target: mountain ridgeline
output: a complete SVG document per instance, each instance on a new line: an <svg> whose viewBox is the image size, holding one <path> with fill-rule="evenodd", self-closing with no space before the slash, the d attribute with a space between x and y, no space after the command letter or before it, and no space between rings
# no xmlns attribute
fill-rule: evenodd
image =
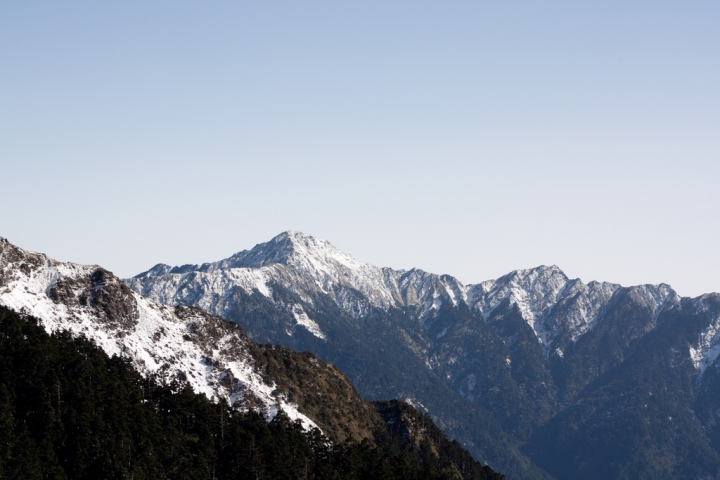
<svg viewBox="0 0 720 480"><path fill-rule="evenodd" d="M311 351L321 359L338 366L366 399L400 398L424 412L476 457L513 478L720 478L720 294L709 294L694 298L680 298L668 285L623 286L568 278L556 266L517 271L476 285L464 285L452 276L377 267L358 261L324 241L298 232L285 232L268 242L214 263L173 267L161 264L124 282L134 291L170 306L189 305L239 324L255 342L280 344L297 351Z"/></svg>
<svg viewBox="0 0 720 480"><path fill-rule="evenodd" d="M42 254L25 251L0 238L0 478L358 478L504 479L476 461L456 442L449 440L428 417L402 401L371 403L363 400L345 375L310 352L300 353L281 346L254 343L238 323L229 322L191 306L167 306L139 295L102 267L58 262Z"/></svg>

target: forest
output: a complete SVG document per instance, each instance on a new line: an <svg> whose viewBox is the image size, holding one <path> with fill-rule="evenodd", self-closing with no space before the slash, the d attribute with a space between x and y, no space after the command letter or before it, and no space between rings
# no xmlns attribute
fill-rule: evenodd
<svg viewBox="0 0 720 480"><path fill-rule="evenodd" d="M143 378L124 358L109 357L89 340L62 332L49 335L34 318L0 307L0 479L312 479L505 479L502 475L474 460L457 442L449 441L430 419L402 402L377 402L375 406L387 422L387 429L376 431L374 441L331 443L318 429L308 432L281 412L268 423L258 411L241 412L222 402L212 402L180 381L164 382L154 378ZM423 434L411 427L423 423Z"/></svg>

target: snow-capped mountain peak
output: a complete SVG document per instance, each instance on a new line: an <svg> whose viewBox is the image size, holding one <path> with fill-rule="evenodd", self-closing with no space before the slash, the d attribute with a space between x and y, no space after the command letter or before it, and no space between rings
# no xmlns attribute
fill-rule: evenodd
<svg viewBox="0 0 720 480"><path fill-rule="evenodd" d="M240 252L227 259L228 264L223 267L235 267L258 268L274 263L289 264L310 269L330 271L338 267L346 269L360 269L366 265L333 246L330 242L297 231L286 231L276 236L268 242L257 245L249 251Z"/></svg>
<svg viewBox="0 0 720 480"><path fill-rule="evenodd" d="M156 265L147 271L138 274L135 278L155 277L170 273L173 268L169 265L163 264L161 263Z"/></svg>
<svg viewBox="0 0 720 480"><path fill-rule="evenodd" d="M601 305L609 299L619 286L614 284L595 282L586 285L579 279L569 279L561 269L554 265L514 271L496 280L483 282L477 286L471 286L472 296L477 303L473 307L482 312L486 321L492 321L494 310L505 301L517 306L523 318L533 330L548 355L553 348L553 344L563 333L568 333L573 341L591 329L599 314Z"/></svg>
<svg viewBox="0 0 720 480"><path fill-rule="evenodd" d="M593 328L599 317L602 307L618 289L619 285L603 282L584 283L579 279L569 279L561 269L554 265L514 271L500 278L473 285L466 285L450 275L438 275L414 269L408 271L383 268L359 261L326 241L300 232L286 231L266 242L217 262L171 268L162 264L126 282L135 290L169 304L193 304L220 316L227 314L228 303L223 299L231 296L233 287L241 287L249 294L256 290L272 299L273 284L278 284L294 292L311 305L316 294L328 295L344 311L357 319L362 319L374 308L386 311L391 309L410 310L425 329L431 328L443 304L456 308L465 305L492 323L494 309L505 302L517 306L523 319L532 328L548 355L558 337L568 333L573 342ZM640 288L636 293L659 309L667 295L664 288L648 286Z"/></svg>
<svg viewBox="0 0 720 480"><path fill-rule="evenodd" d="M496 280L489 289L486 296L484 314L486 318L491 314L493 309L501 302L507 298L518 305L524 317L531 325L549 308L556 303L559 293L564 289L568 282L567 276L556 266L541 266L531 269L514 271Z"/></svg>

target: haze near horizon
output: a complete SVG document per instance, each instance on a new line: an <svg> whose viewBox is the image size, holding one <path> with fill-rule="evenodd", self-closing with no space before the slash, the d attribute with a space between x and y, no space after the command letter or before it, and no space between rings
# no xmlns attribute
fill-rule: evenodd
<svg viewBox="0 0 720 480"><path fill-rule="evenodd" d="M526 4L402 2L301 3L171 2L141 3L37 2L0 4L0 108L0 160L6 204L0 219L0 235L21 247L43 252L58 260L100 264L126 278L161 262L173 265L214 261L266 241L284 230L298 230L324 239L363 262L400 269L419 268L474 284L517 269L556 264L570 277L624 284L668 283L685 297L720 290L720 193L717 186L720 174L720 6L712 2L580 5L569 2Z"/></svg>

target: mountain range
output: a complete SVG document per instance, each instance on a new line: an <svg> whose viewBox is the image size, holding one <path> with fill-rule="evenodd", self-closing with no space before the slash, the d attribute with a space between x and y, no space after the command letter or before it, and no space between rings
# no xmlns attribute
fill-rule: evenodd
<svg viewBox="0 0 720 480"><path fill-rule="evenodd" d="M453 276L377 267L357 260L323 240L297 232L285 232L269 241L216 262L172 267L162 263L124 282L131 290L169 306L191 306L240 324L255 342L280 344L297 351L309 351L340 368L366 399L400 398L430 414L437 424L464 445L477 458L508 474L508 478L659 478L720 478L720 362L720 294L709 294L694 298L680 297L668 284L625 287L610 283L570 279L555 265L515 271L497 279L467 286Z"/></svg>
<svg viewBox="0 0 720 480"><path fill-rule="evenodd" d="M46 352L39 358L28 357L27 351L40 351L37 342L49 342L45 339L33 340L34 347L19 345L28 340L28 334L20 335L12 325L13 311L29 321L37 321L47 332L60 335L67 334L96 345L107 355L123 358L142 376L159 385L185 385L212 402L229 405L242 412L257 411L270 423L280 415L308 432L317 431L335 445L360 445L366 456L380 448L380 458L388 458L395 464L411 461L410 471L423 465L445 478L503 478L486 467L482 467L456 443L452 442L424 415L402 401L369 402L364 400L342 372L309 352L299 353L278 345L259 344L251 340L240 325L222 319L192 306L168 306L134 292L126 284L102 267L59 262L43 254L26 251L0 237L0 317L11 320L11 332L0 332L2 339L18 337L12 348L20 352L13 357L12 350L2 352L10 363L1 365L6 373L0 380L2 424L17 429L29 421L37 426L36 435L47 452L56 448L48 445L58 428L36 418L37 408L19 414L29 402L49 411L42 415L57 417L61 401L60 377L67 367L58 372L48 371L50 386L21 372L53 369L43 362L53 354ZM57 388L57 406L31 392L24 402L14 403L11 391L24 388L33 392ZM75 438L54 440L59 450L49 456L52 469L77 459L61 456L63 442L76 442ZM13 447L32 457L38 448L23 442ZM3 449L0 461L0 477L6 468L8 452ZM94 380L67 378L67 382L92 384ZM47 467L38 460L31 466L41 470ZM18 381L44 384L23 387ZM86 354L73 361L75 370ZM58 348L72 351L75 347L66 345ZM80 398L84 392L70 392ZM140 438L139 445L150 440ZM217 427L208 425L203 431ZM84 371L99 367L87 366Z"/></svg>
<svg viewBox="0 0 720 480"><path fill-rule="evenodd" d="M37 318L48 332L65 330L93 341L108 354L126 357L142 376L182 382L213 401L225 401L238 409L260 411L269 422L281 411L308 430L318 427L332 442L374 440L380 431L393 431L399 409L377 400L400 399L404 409L423 412L408 431L430 418L476 458L513 478L720 478L720 294L708 294L695 298L680 297L669 285L624 286L569 278L555 265L515 271L497 279L467 286L453 276L377 267L357 260L323 240L297 232L285 232L269 241L216 262L172 267L162 263L130 279L121 280L101 267L58 262L43 254L28 252L0 238L0 305Z"/></svg>

